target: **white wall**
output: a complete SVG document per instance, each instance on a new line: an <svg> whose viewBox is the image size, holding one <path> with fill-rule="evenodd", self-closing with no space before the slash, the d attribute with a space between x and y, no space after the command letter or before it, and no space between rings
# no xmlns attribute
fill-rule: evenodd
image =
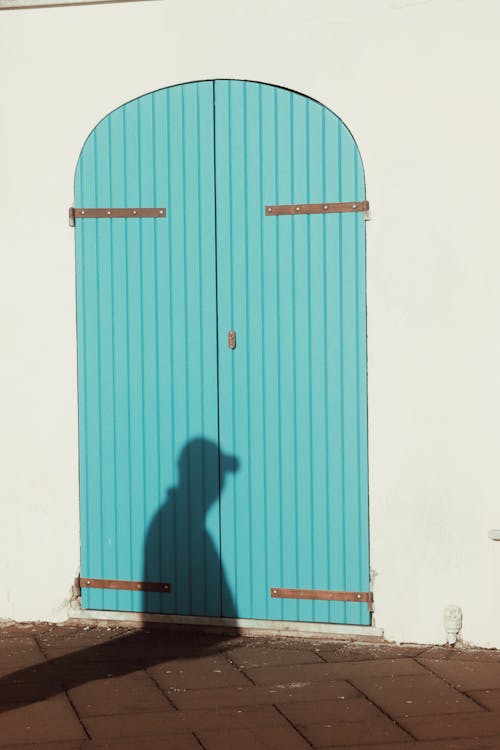
<svg viewBox="0 0 500 750"><path fill-rule="evenodd" d="M500 398L497 383L500 364L500 266L498 212L500 105L498 93L500 3L496 0L315 0L245 0L159 0L151 2L0 12L1 117L0 122L0 352L0 503L0 618L64 620L71 583L78 569L78 485L73 231L67 227L66 211L73 199L73 171L84 138L101 117L130 98L173 83L222 77L244 78L287 86L320 100L345 120L357 139L364 160L373 219L368 225L369 424L372 561L375 577L376 623L391 640L443 642L442 611L446 604L459 604L464 612L463 638L479 645L500 647L500 545L487 540L488 528L500 527Z"/></svg>

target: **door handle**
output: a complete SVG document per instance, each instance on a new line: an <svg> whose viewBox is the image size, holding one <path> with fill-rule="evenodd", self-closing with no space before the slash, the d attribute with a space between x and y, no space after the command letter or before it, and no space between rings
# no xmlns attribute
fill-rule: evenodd
<svg viewBox="0 0 500 750"><path fill-rule="evenodd" d="M233 350L236 348L236 333L233 329L228 332L228 347Z"/></svg>

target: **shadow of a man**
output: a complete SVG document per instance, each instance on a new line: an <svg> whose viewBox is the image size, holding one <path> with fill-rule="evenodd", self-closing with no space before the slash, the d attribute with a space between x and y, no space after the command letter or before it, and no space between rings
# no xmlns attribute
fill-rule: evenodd
<svg viewBox="0 0 500 750"><path fill-rule="evenodd" d="M143 593L143 612L166 612L184 615L207 616L222 616L222 601L227 612L235 612L234 599L227 583L221 561L220 538L220 497L227 475L238 470L239 462L236 457L224 454L213 441L201 437L190 440L181 450L178 460L178 484L167 491L167 499L151 521L147 533L144 550L144 581L170 582L172 589L170 594Z"/></svg>
<svg viewBox="0 0 500 750"><path fill-rule="evenodd" d="M188 442L181 451L178 461L178 484L167 491L167 498L150 523L144 546L144 581L172 581L174 594L143 593L144 612L169 612L221 616L221 602L234 602L222 569L219 539L219 502L226 475L239 470L238 458L222 454L215 442L202 438L197 438ZM189 631L182 633L167 630L148 632L135 631L104 641L96 637L97 644L81 648L86 639L79 633L55 639L49 651L58 655L39 654L24 667L13 671L0 670L0 712L50 698L59 693L70 692L89 682L120 677L140 669L144 670L173 659L196 659L217 654L221 636L216 633L192 636ZM44 652L44 639L42 635L41 645ZM163 602L168 602L167 611Z"/></svg>

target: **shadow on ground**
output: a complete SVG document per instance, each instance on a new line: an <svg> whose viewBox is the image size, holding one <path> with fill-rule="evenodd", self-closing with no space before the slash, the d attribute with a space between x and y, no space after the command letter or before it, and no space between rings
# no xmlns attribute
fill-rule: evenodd
<svg viewBox="0 0 500 750"><path fill-rule="evenodd" d="M157 629L128 631L121 627L70 625L34 625L0 628L0 747L13 750L243 750L309 750L313 748L344 750L406 750L417 745L420 750L481 750L500 747L500 661L498 652L378 643L367 644L329 640L258 638Z"/></svg>

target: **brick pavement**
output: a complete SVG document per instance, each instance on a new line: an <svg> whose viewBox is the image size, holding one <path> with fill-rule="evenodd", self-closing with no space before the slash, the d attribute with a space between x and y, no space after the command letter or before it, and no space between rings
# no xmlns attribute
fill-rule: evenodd
<svg viewBox="0 0 500 750"><path fill-rule="evenodd" d="M305 750L309 748L347 750L500 750L500 653L496 651L346 641L232 637L160 630L141 631L112 626L20 624L0 627L0 748L23 750L208 750Z"/></svg>

